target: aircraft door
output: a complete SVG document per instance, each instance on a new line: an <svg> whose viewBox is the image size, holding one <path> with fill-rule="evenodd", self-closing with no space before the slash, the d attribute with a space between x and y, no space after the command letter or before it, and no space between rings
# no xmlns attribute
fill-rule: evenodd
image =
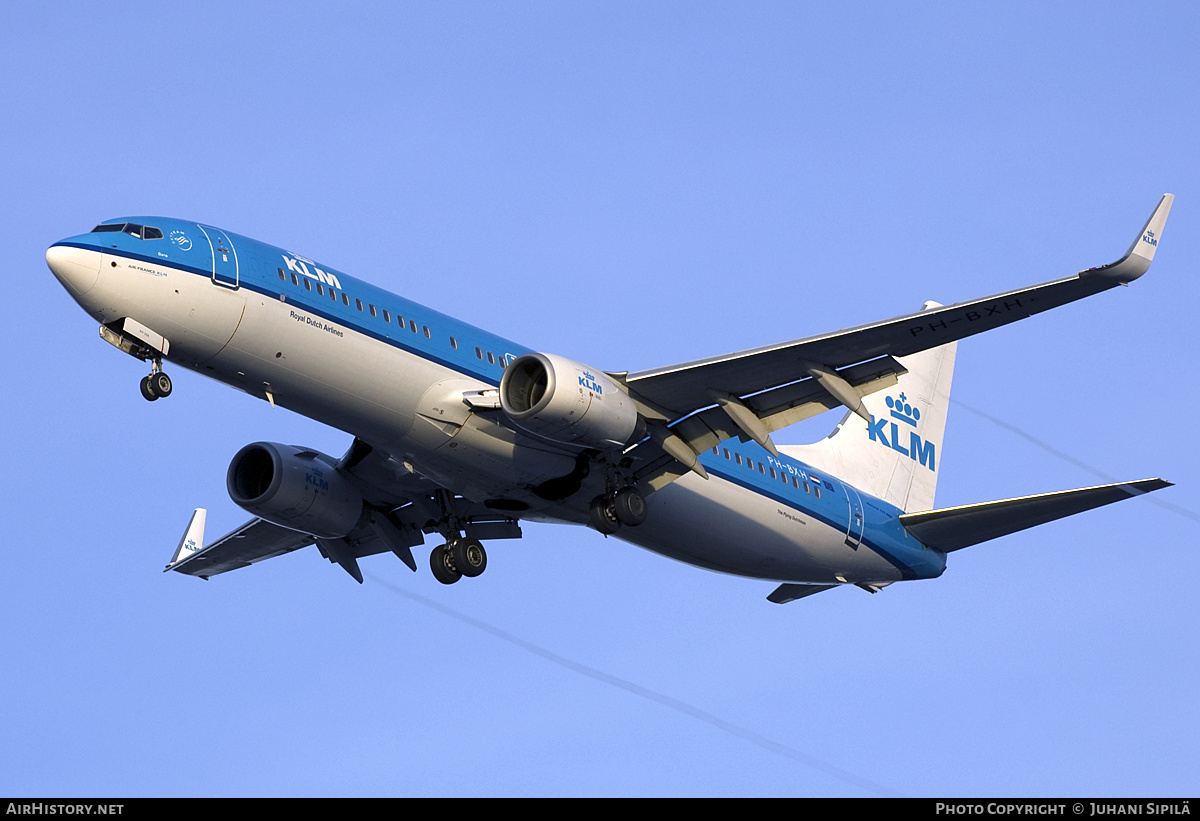
<svg viewBox="0 0 1200 821"><path fill-rule="evenodd" d="M236 252L231 241L225 233L219 229L208 226L198 226L208 239L212 253L213 266L212 271L212 280L216 284L235 289L239 287L239 264Z"/></svg>
<svg viewBox="0 0 1200 821"><path fill-rule="evenodd" d="M848 527L845 540L846 545L856 550L861 543L865 526L865 510L859 493L852 486L842 483L842 488L845 492L848 503Z"/></svg>

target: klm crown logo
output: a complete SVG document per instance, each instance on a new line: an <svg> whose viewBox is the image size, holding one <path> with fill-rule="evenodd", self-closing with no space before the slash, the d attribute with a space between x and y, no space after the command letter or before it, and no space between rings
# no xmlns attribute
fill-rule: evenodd
<svg viewBox="0 0 1200 821"><path fill-rule="evenodd" d="M935 443L923 440L916 430L908 431L907 448L901 440L901 424L916 428L921 417L920 409L908 403L908 398L902 391L897 398L887 397L885 401L889 410L889 417L876 417L872 414L868 429L869 439L908 457L931 470L936 470L936 448Z"/></svg>
<svg viewBox="0 0 1200 821"><path fill-rule="evenodd" d="M900 393L898 400L888 396L885 401L890 411L890 416L904 422L909 425L915 427L920 417L920 410L911 406L905 401L907 397L904 393Z"/></svg>
<svg viewBox="0 0 1200 821"><path fill-rule="evenodd" d="M1156 246L1158 241L1153 231L1147 231L1141 240L1153 246Z"/></svg>

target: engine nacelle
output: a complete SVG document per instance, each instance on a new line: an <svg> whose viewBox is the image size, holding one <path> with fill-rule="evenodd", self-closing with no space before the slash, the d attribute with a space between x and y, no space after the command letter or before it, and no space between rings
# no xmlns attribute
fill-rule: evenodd
<svg viewBox="0 0 1200 821"><path fill-rule="evenodd" d="M502 409L516 426L532 434L560 443L604 449L627 446L643 429L635 404L623 388L600 371L553 354L532 353L519 357L509 364L501 380L499 391Z"/></svg>
<svg viewBox="0 0 1200 821"><path fill-rule="evenodd" d="M362 518L364 499L337 468L333 459L315 451L276 443L258 442L242 448L232 460L227 473L227 489L233 501L251 513L271 523L322 538L334 539L346 536Z"/></svg>

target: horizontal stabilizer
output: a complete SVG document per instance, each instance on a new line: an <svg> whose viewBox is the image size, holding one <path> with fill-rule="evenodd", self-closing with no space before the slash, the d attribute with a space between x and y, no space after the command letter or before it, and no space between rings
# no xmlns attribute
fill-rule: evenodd
<svg viewBox="0 0 1200 821"><path fill-rule="evenodd" d="M767 598L771 603L783 604L840 586L836 584L803 584L785 583L776 588Z"/></svg>
<svg viewBox="0 0 1200 821"><path fill-rule="evenodd" d="M1170 482L1159 479L1148 479L1037 495L902 515L899 520L906 530L930 548L947 553L1111 503L1171 486Z"/></svg>

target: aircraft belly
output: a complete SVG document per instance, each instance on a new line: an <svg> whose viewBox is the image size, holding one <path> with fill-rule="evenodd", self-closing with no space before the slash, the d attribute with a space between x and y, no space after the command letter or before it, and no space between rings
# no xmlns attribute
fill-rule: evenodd
<svg viewBox="0 0 1200 821"><path fill-rule="evenodd" d="M706 480L689 474L648 497L648 521L635 528L623 528L617 536L641 547L695 565L732 574L779 581L826 583L899 580L901 576L896 567L864 544L852 549L845 541L845 528L837 529L806 513L717 477Z"/></svg>

